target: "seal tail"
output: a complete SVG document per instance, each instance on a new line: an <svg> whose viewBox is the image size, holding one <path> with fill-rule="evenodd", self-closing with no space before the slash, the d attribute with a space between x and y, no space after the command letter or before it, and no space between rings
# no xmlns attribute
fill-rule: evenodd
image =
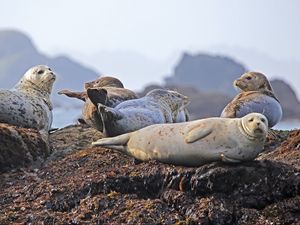
<svg viewBox="0 0 300 225"><path fill-rule="evenodd" d="M130 133L128 133L114 137L108 138L103 138L96 141L97 142L92 142L92 146L99 146L111 148L124 153L129 154L128 151L127 144L130 138Z"/></svg>
<svg viewBox="0 0 300 225"><path fill-rule="evenodd" d="M107 90L103 88L88 88L87 90L87 94L92 103L93 103L97 108L99 103L103 105L106 105L108 100L107 95Z"/></svg>
<svg viewBox="0 0 300 225"><path fill-rule="evenodd" d="M119 120L123 118L120 112L115 109L111 108L100 103L98 103L98 112L101 118L103 130L103 134L106 136L110 136L109 135L107 128L107 124L111 123L111 122Z"/></svg>

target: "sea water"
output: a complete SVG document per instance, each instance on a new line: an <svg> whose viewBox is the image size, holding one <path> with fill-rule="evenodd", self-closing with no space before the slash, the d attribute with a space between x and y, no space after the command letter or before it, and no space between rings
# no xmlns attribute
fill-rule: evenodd
<svg viewBox="0 0 300 225"><path fill-rule="evenodd" d="M77 123L77 119L81 117L81 108L67 108L69 109L61 108L54 108L53 111L53 120L52 127L55 128L61 128L66 126L69 125ZM287 121L283 121L277 124L273 129L283 130L300 129L300 120L289 120Z"/></svg>

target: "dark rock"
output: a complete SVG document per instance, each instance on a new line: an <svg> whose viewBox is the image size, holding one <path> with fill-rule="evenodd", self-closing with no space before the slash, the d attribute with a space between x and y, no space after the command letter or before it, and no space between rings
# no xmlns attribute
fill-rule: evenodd
<svg viewBox="0 0 300 225"><path fill-rule="evenodd" d="M180 85L196 87L198 89L202 91L215 92L234 95L236 93L232 86L232 82L242 74L246 71L245 67L241 64L235 61L231 58L224 56L218 56L206 54L202 54L192 55L185 52L182 57L176 66L174 70L174 74L170 76L165 79L167 85L174 85L178 86Z"/></svg>
<svg viewBox="0 0 300 225"><path fill-rule="evenodd" d="M58 157L55 157L37 170L25 169L0 174L0 224L16 223L73 224L299 224L299 206L300 178L299 161L289 162L290 158L286 155L283 160L273 160L270 154L283 148L288 149L290 153L297 151L297 144L299 131L294 131L289 134L278 132L278 139L269 138L266 148L270 147L259 157L268 158L240 164L211 163L197 168L190 168L168 165L153 161L136 164L132 158L112 150L101 148L87 148L87 140L96 139L95 134L88 128L81 126L73 126L60 130L56 133L52 134L50 139L57 152L65 152ZM63 151L68 148L77 150Z"/></svg>
<svg viewBox="0 0 300 225"><path fill-rule="evenodd" d="M0 171L4 171L9 169L32 165L30 166L37 166L41 164L50 153L49 148L46 142L42 138L39 132L33 129L22 128L11 125L0 123Z"/></svg>

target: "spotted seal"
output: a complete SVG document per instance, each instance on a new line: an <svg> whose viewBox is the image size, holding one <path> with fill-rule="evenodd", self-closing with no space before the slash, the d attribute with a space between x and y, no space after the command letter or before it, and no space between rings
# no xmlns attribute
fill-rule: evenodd
<svg viewBox="0 0 300 225"><path fill-rule="evenodd" d="M114 108L108 107L102 104L98 104L98 110L101 116L103 131L106 136L114 136L125 133L134 131L153 124L164 123L174 123L176 119L182 117L177 115L183 110L189 102L188 97L185 96L175 91L168 90L162 89L154 89L146 94L144 97L137 99L125 101L121 103Z"/></svg>
<svg viewBox="0 0 300 225"><path fill-rule="evenodd" d="M0 90L0 122L14 125L26 128L32 128L38 130L44 138L48 138L48 131L50 130L52 122L52 105L50 100L50 96L56 76L47 65L39 65L33 67L28 70L17 84L11 90Z"/></svg>
<svg viewBox="0 0 300 225"><path fill-rule="evenodd" d="M99 146L111 148L127 154L141 161L156 160L164 163L187 166L198 166L215 161L221 161L235 163L252 160L262 151L268 130L268 121L264 115L256 113L252 113L240 118L210 118L181 123L169 124L157 124L143 128L137 131L110 138L104 138L92 143L93 146Z"/></svg>
<svg viewBox="0 0 300 225"><path fill-rule="evenodd" d="M221 112L221 117L232 118L238 117L239 118L244 116L249 113L254 112L261 113L267 117L269 124L270 128L277 124L281 120L282 116L282 108L279 101L276 97L270 83L265 75L261 73L255 72L249 72L244 74L238 79L234 81L234 86L242 91L224 108L222 114Z"/></svg>

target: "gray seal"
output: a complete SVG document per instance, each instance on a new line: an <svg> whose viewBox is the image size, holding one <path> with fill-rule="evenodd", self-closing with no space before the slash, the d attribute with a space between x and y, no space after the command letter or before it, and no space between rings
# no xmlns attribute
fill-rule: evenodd
<svg viewBox="0 0 300 225"><path fill-rule="evenodd" d="M154 89L146 94L144 97L137 99L125 101L121 103L114 108L108 107L102 104L98 104L98 111L101 115L103 130L104 135L109 136L114 136L125 133L134 131L153 124L164 123L174 123L178 119L182 119L182 115L178 115L184 111L186 106L189 102L188 97L185 96L175 91L166 90L162 89Z"/></svg>
<svg viewBox="0 0 300 225"><path fill-rule="evenodd" d="M266 117L261 114L255 113L251 113L242 118L210 118L181 123L169 124L157 124L143 128L137 131L110 138L104 138L92 143L93 146L99 146L111 148L127 154L141 161L156 160L165 163L186 166L200 166L206 163L217 161L221 161L235 163L252 160L263 150L264 144L268 129L268 123Z"/></svg>
<svg viewBox="0 0 300 225"><path fill-rule="evenodd" d="M270 128L274 126L281 120L282 116L282 108L279 101L276 97L270 83L265 75L261 73L255 72L249 72L244 74L238 79L234 81L234 86L242 91L224 108L222 114L221 112L221 117L232 118L239 118L244 116L251 112L255 112L260 113L266 116L268 120Z"/></svg>
<svg viewBox="0 0 300 225"><path fill-rule="evenodd" d="M52 105L50 100L50 96L56 76L48 66L42 65L32 67L28 70L14 88L9 90L0 90L0 122L14 125L26 128L32 128L38 130L44 138L48 138L48 131L50 130L52 122Z"/></svg>

